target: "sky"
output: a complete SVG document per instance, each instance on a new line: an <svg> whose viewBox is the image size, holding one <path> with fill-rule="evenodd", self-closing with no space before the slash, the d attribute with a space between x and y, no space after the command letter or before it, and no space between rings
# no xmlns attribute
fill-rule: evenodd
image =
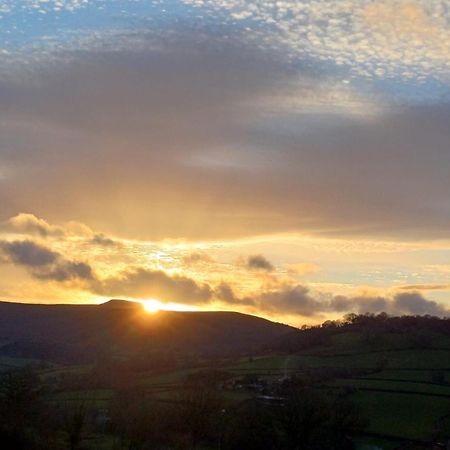
<svg viewBox="0 0 450 450"><path fill-rule="evenodd" d="M100 303L114 297L148 302L150 309L209 310L236 310L299 326L338 318L350 312L450 315L450 5L447 0L288 0L0 0L0 300L49 303Z"/></svg>

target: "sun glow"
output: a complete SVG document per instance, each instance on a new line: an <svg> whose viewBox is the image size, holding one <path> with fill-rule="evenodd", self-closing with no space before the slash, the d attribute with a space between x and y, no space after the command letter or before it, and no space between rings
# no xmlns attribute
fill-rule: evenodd
<svg viewBox="0 0 450 450"><path fill-rule="evenodd" d="M149 313L154 313L152 314L159 312L165 306L158 300L154 299L150 299L142 302L144 307L145 311Z"/></svg>
<svg viewBox="0 0 450 450"><path fill-rule="evenodd" d="M194 311L198 309L196 308L190 307L186 305L175 303L164 303L159 300L155 299L150 299L142 301L145 311L152 314L156 314L160 311Z"/></svg>

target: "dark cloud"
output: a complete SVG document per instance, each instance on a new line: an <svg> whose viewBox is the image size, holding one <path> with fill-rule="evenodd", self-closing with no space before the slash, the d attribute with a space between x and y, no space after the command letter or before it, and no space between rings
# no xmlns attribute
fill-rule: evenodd
<svg viewBox="0 0 450 450"><path fill-rule="evenodd" d="M423 315L429 315L442 316L449 315L450 311L437 303L426 299L418 292L410 292L408 293L403 293L397 294L394 298L394 308L398 310L400 314Z"/></svg>
<svg viewBox="0 0 450 450"><path fill-rule="evenodd" d="M216 291L218 296L221 300L230 304L237 304L241 303L251 305L260 311L280 314L295 315L306 317L320 316L332 313L378 313L385 312L391 315L424 315L449 316L450 310L435 302L427 299L417 292L408 292L396 294L393 298L378 296L356 296L352 297L342 296L330 296L322 294L313 294L308 287L302 285L286 286L277 289L260 292L249 297L238 298L228 286L224 285Z"/></svg>
<svg viewBox="0 0 450 450"><path fill-rule="evenodd" d="M60 255L56 252L53 251L30 240L24 241L0 242L0 248L10 259L15 264L25 266L31 268L37 268L51 265L57 262Z"/></svg>
<svg viewBox="0 0 450 450"><path fill-rule="evenodd" d="M419 292L411 292L396 293L393 298L362 296L355 297L335 296L329 303L329 311L337 312L378 313L385 312L392 315L424 315L426 314L440 316L445 316L449 314L450 310L439 304L422 296ZM326 311L326 306L323 311Z"/></svg>
<svg viewBox="0 0 450 450"><path fill-rule="evenodd" d="M187 277L175 275L171 276L164 272L159 270L152 270L138 267L123 272L116 276L94 282L91 287L95 293L105 296L116 297L125 297L145 299L154 298L163 301L190 304L202 304L207 303L212 299L213 293L211 288L206 284L200 284Z"/></svg>
<svg viewBox="0 0 450 450"><path fill-rule="evenodd" d="M95 234L89 241L91 244L106 247L112 247L116 245L117 243L112 239L108 237L103 234Z"/></svg>
<svg viewBox="0 0 450 450"><path fill-rule="evenodd" d="M191 305L202 305L215 301L219 301L231 309L245 306L253 308L258 312L287 315L296 315L304 317L320 317L327 314L336 313L344 314L349 312L360 313L376 313L385 312L392 315L428 315L447 316L450 311L443 306L431 300L426 299L419 292L405 292L396 294L391 298L379 296L331 296L319 293L313 293L307 286L299 285L287 285L274 289L263 290L252 295L239 296L228 283L223 282L214 287L204 283L199 283L188 277L176 275L170 275L162 271L142 268L138 267L121 273L116 276L101 280L96 280L89 286L92 291L102 296L136 298L143 299L154 298L167 302L183 303Z"/></svg>
<svg viewBox="0 0 450 450"><path fill-rule="evenodd" d="M52 250L33 241L26 240L24 241L14 241L10 242L4 241L0 241L0 251L3 255L6 262L9 262L26 268L32 276L38 279L62 282L73 280L90 281L94 279L93 271L90 265L84 262L67 260L59 253Z"/></svg>
<svg viewBox="0 0 450 450"><path fill-rule="evenodd" d="M81 288L105 297L120 297L144 299L155 298L164 302L172 302L193 305L202 305L218 301L233 308L247 306L261 312L308 317L319 317L325 314L353 312L360 313L375 313L386 312L392 315L424 315L449 316L450 310L434 301L427 299L418 291L400 292L390 298L379 296L333 296L311 292L307 286L299 285L286 285L273 289L263 290L252 295L238 296L230 285L224 282L214 287L206 283L200 283L191 278L180 275L171 275L163 271L137 267L126 270L116 275L102 279L97 277L91 266L85 262L65 259L61 254L30 240L23 241L0 241L0 257L3 263L11 263L26 268L33 277L40 280L61 282L72 281L82 282Z"/></svg>
<svg viewBox="0 0 450 450"><path fill-rule="evenodd" d="M57 264L45 268L38 271L34 271L32 272L35 277L44 280L48 280L62 282L73 280L94 280L93 270L89 264L82 262L76 262L60 260Z"/></svg>
<svg viewBox="0 0 450 450"><path fill-rule="evenodd" d="M251 255L253 256L249 256L246 263L246 267L251 270L261 270L265 271L270 272L274 270L274 267L270 261L262 255Z"/></svg>
<svg viewBox="0 0 450 450"><path fill-rule="evenodd" d="M299 285L282 288L283 289L279 290L262 293L255 298L256 302L262 310L287 314L294 314L307 317L316 315L321 313L324 307L322 303L315 299L311 296L307 287Z"/></svg>
<svg viewBox="0 0 450 450"><path fill-rule="evenodd" d="M242 305L251 306L255 306L256 303L254 299L250 297L240 297L236 295L232 287L227 283L223 282L217 286L214 290L214 294L215 298L231 306L237 306Z"/></svg>
<svg viewBox="0 0 450 450"><path fill-rule="evenodd" d="M329 303L330 310L341 313L345 312L352 311L355 305L353 300L352 299L342 295L337 295L332 298Z"/></svg>
<svg viewBox="0 0 450 450"><path fill-rule="evenodd" d="M183 264L188 265L194 265L202 263L207 263L214 262L214 260L210 255L205 252L192 252L182 258L182 260Z"/></svg>

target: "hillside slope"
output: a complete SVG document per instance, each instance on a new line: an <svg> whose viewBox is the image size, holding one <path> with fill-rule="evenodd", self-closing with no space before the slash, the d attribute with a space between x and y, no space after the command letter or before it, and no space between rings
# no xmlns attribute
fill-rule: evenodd
<svg viewBox="0 0 450 450"><path fill-rule="evenodd" d="M0 355L17 356L42 359L76 361L91 361L103 355L126 355L139 350L160 350L212 355L243 354L259 349L270 344L293 329L288 326L272 322L258 317L231 312L182 312L162 311L156 314L147 314L140 304L116 300L100 305L41 305L0 302Z"/></svg>

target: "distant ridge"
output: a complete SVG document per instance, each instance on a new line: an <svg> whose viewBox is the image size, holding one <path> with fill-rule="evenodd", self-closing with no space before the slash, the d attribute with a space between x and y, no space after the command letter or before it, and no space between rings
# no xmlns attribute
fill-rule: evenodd
<svg viewBox="0 0 450 450"><path fill-rule="evenodd" d="M117 309L124 308L131 308L142 307L142 304L138 302L125 300L117 299L112 299L108 301L97 306L99 306L107 308L119 308Z"/></svg>
<svg viewBox="0 0 450 450"><path fill-rule="evenodd" d="M192 354L224 355L229 354L247 354L267 347L295 329L291 327L254 316L233 312L195 312L161 311L156 314L147 314L140 303L115 299L99 305L52 305L0 302L0 355L52 360L57 361L89 362L101 357L111 355L123 356L138 351L171 351Z"/></svg>

